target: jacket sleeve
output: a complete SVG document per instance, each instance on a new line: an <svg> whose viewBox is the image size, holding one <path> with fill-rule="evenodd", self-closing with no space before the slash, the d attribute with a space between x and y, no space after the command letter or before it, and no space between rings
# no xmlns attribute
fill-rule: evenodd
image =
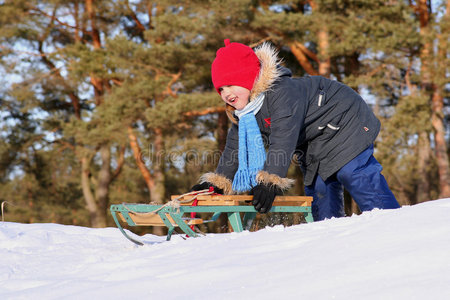
<svg viewBox="0 0 450 300"><path fill-rule="evenodd" d="M200 178L200 182L208 182L216 186L224 191L224 194L232 194L232 182L235 174L238 168L238 127L236 124L232 124L232 126L228 133L227 138L226 144L223 152L221 156L217 167L215 173L206 173Z"/></svg>
<svg viewBox="0 0 450 300"><path fill-rule="evenodd" d="M287 173L295 150L300 133L303 127L307 109L308 101L305 94L298 90L297 86L293 84L283 84L270 93L268 96L270 100L269 105L269 109L271 120L271 132L269 138L269 144L266 161L263 170L258 173L257 180L259 183L272 184L277 186L283 190L286 190L292 186L293 180L286 178Z"/></svg>

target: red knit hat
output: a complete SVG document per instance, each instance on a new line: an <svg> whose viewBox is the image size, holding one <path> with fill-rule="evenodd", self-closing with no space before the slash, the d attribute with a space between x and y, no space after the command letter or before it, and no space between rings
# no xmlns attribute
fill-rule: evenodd
<svg viewBox="0 0 450 300"><path fill-rule="evenodd" d="M212 64L211 71L212 81L215 88L220 95L219 88L226 85L236 85L252 90L254 82L259 74L260 68L260 63L258 58L251 48L241 43L230 43L229 39L224 40L225 46L219 49L216 53L216 57Z"/></svg>

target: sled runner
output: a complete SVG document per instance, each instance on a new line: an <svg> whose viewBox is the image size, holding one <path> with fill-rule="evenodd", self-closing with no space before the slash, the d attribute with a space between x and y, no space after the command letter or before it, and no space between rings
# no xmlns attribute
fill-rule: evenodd
<svg viewBox="0 0 450 300"><path fill-rule="evenodd" d="M124 236L131 241L139 245L143 245L143 243L132 238L125 232L119 220L131 226L166 226L168 229L167 240L170 240L172 233L177 226L188 236L197 238L198 234L194 230L194 225L216 221L222 213L226 213L230 224L235 233L250 229L257 212L251 203L253 196L249 195L201 195L192 195L172 196L170 202L164 205L142 204L121 204L111 205L110 210L114 220L117 226ZM304 213L306 222L312 222L311 205L312 197L302 196L276 196L270 212L275 212ZM197 213L212 213L212 217L207 220L193 217ZM186 213L192 217L185 217ZM241 212L243 216L241 219Z"/></svg>

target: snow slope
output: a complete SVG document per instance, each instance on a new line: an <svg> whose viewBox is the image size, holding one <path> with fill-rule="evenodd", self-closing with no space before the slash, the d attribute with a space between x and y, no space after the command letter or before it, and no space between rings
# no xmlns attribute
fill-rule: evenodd
<svg viewBox="0 0 450 300"><path fill-rule="evenodd" d="M171 242L165 242L163 237L148 235L141 238L146 244L140 247L131 243L115 228L95 229L54 224L36 224L0 223L0 299L132 299L136 297L143 299L275 299L450 299L450 198L423 203L394 210L376 210L356 216L288 227L277 226L253 232L222 234L210 234L205 237L184 239L176 235Z"/></svg>

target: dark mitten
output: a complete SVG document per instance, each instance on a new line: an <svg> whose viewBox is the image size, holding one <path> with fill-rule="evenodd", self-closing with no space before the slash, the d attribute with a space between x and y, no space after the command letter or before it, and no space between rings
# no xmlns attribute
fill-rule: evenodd
<svg viewBox="0 0 450 300"><path fill-rule="evenodd" d="M208 182L204 182L195 185L189 190L192 191L198 191L208 189L211 187L213 188L215 193L222 194L223 194L223 190L219 188Z"/></svg>
<svg viewBox="0 0 450 300"><path fill-rule="evenodd" d="M269 186L264 184L260 184L254 187L253 187L250 193L253 197L252 203L257 211L261 213L267 213L271 208L276 195L281 195L282 193L281 189L274 185Z"/></svg>

